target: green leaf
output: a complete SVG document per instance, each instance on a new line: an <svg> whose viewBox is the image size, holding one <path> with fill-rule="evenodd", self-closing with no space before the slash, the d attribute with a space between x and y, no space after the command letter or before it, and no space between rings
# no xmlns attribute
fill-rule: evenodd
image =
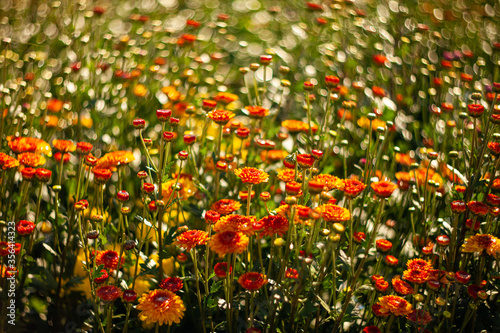
<svg viewBox="0 0 500 333"><path fill-rule="evenodd" d="M213 282L210 288L210 293L213 294L217 293L221 288L223 284L223 283L222 279L221 281L218 281L214 283Z"/></svg>
<svg viewBox="0 0 500 333"><path fill-rule="evenodd" d="M104 265L103 264L99 265L96 269L95 268L92 275L92 279L95 279L100 277L105 274L104 273L100 271L104 268Z"/></svg>

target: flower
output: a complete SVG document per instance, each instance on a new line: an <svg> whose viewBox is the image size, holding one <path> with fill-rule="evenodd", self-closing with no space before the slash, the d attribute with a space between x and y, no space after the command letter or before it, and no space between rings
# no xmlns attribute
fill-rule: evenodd
<svg viewBox="0 0 500 333"><path fill-rule="evenodd" d="M394 290L397 293L404 296L409 294L413 294L414 293L414 289L408 283L404 281L399 278L393 278L391 282Z"/></svg>
<svg viewBox="0 0 500 333"><path fill-rule="evenodd" d="M221 199L212 204L211 209L211 210L216 212L222 215L227 215L232 213L237 210L241 208L241 203L238 201L230 199Z"/></svg>
<svg viewBox="0 0 500 333"><path fill-rule="evenodd" d="M95 168L98 169L107 169L115 167L122 165L127 164L135 160L135 158L132 152L126 151L114 151L116 152L107 153L102 157L98 159Z"/></svg>
<svg viewBox="0 0 500 333"><path fill-rule="evenodd" d="M240 232L230 231L223 231L212 236L209 245L212 250L219 254L220 258L221 257L228 253L242 253L246 249L249 242L249 238L244 234Z"/></svg>
<svg viewBox="0 0 500 333"><path fill-rule="evenodd" d="M386 281L382 279L380 279L375 281L375 289L378 291L383 293L386 292L389 286L389 283Z"/></svg>
<svg viewBox="0 0 500 333"><path fill-rule="evenodd" d="M343 191L346 196L351 199L357 197L366 187L366 185L360 181L352 179L345 179L344 182Z"/></svg>
<svg viewBox="0 0 500 333"><path fill-rule="evenodd" d="M8 146L13 152L17 154L27 152L48 153L52 150L46 141L37 138L25 137L16 137L8 142Z"/></svg>
<svg viewBox="0 0 500 333"><path fill-rule="evenodd" d="M353 238L354 242L359 243L363 242L366 238L366 236L364 232L356 232L353 234Z"/></svg>
<svg viewBox="0 0 500 333"><path fill-rule="evenodd" d="M478 234L467 238L462 246L461 251L467 253L477 252L481 253L484 251L490 255L496 258L500 252L500 240L496 237L489 234Z"/></svg>
<svg viewBox="0 0 500 333"><path fill-rule="evenodd" d="M76 146L72 141L66 140L53 140L52 144L56 150L62 153L65 153L72 152L76 150Z"/></svg>
<svg viewBox="0 0 500 333"><path fill-rule="evenodd" d="M292 268L288 268L285 272L285 277L287 278L294 279L298 279L299 275L298 271L297 270Z"/></svg>
<svg viewBox="0 0 500 333"><path fill-rule="evenodd" d="M105 251L100 251L97 253L96 260L97 265L104 265L105 268L110 269L117 269L118 267L119 256L117 252L112 250L107 250ZM125 260L124 256L121 257L121 262L120 266L124 264Z"/></svg>
<svg viewBox="0 0 500 333"><path fill-rule="evenodd" d="M251 184L255 184L253 185L259 184L263 182L267 182L269 178L269 175L265 172L261 170L251 167L245 167L242 169L236 169L234 172L236 176L240 178L243 182L244 183Z"/></svg>
<svg viewBox="0 0 500 333"><path fill-rule="evenodd" d="M279 215L270 215L260 219L258 222L263 224L263 227L259 235L262 236L272 236L276 234L282 237L288 230L289 226L289 222L286 218Z"/></svg>
<svg viewBox="0 0 500 333"><path fill-rule="evenodd" d="M380 317L386 317L390 315L390 313L388 312L381 312L382 308L381 304L380 303L376 303L372 305L372 312L373 312L375 316Z"/></svg>
<svg viewBox="0 0 500 333"><path fill-rule="evenodd" d="M245 108L248 112L249 117L252 118L261 119L268 115L269 115L269 110L264 108L260 106L246 106Z"/></svg>
<svg viewBox="0 0 500 333"><path fill-rule="evenodd" d="M287 169L279 169L278 171L277 178L281 180L281 181L288 182L293 181L295 178L295 170L286 168Z"/></svg>
<svg viewBox="0 0 500 333"><path fill-rule="evenodd" d="M107 286L102 286L97 289L96 294L101 299L106 302L111 302L121 297L123 293L121 289L113 285L105 285Z"/></svg>
<svg viewBox="0 0 500 333"><path fill-rule="evenodd" d="M172 325L172 323L179 323L183 316L186 309L183 302L179 296L168 290L157 289L143 295L139 300L139 303L136 308L141 311L139 314L139 319L146 322L146 324L159 324L160 326L164 324Z"/></svg>
<svg viewBox="0 0 500 333"><path fill-rule="evenodd" d="M78 142L76 145L76 149L79 154L84 155L88 154L92 150L93 146L91 143L85 142Z"/></svg>
<svg viewBox="0 0 500 333"><path fill-rule="evenodd" d="M95 168L91 171L94 173L94 178L96 182L101 183L101 184L106 182L110 179L112 175L112 171L108 169L105 169Z"/></svg>
<svg viewBox="0 0 500 333"><path fill-rule="evenodd" d="M471 276L470 274L464 271L457 271L455 274L455 280L459 283L463 284L467 284L470 280Z"/></svg>
<svg viewBox="0 0 500 333"><path fill-rule="evenodd" d="M472 117L477 118L481 116L484 112L485 108L483 105L479 104L468 104L467 106L469 115Z"/></svg>
<svg viewBox="0 0 500 333"><path fill-rule="evenodd" d="M220 218L220 214L217 212L210 210L205 213L205 219L206 223L211 224L215 224Z"/></svg>
<svg viewBox="0 0 500 333"><path fill-rule="evenodd" d="M382 198L386 198L392 195L392 193L396 190L397 186L397 185L391 182L387 181L378 181L380 182L375 182L371 184L371 186L374 191L376 195Z"/></svg>
<svg viewBox="0 0 500 333"><path fill-rule="evenodd" d="M428 270L432 269L432 267L431 262L423 259L412 259L407 262L407 268L409 269Z"/></svg>
<svg viewBox="0 0 500 333"><path fill-rule="evenodd" d="M216 123L220 125L224 125L228 123L235 115L233 112L225 110L215 110L208 113L207 116L211 119Z"/></svg>
<svg viewBox="0 0 500 333"><path fill-rule="evenodd" d="M240 276L238 280L238 283L244 288L251 291L260 289L263 285L267 283L267 279L263 274L256 272L249 272Z"/></svg>
<svg viewBox="0 0 500 333"><path fill-rule="evenodd" d="M451 203L451 208L454 213L458 213L459 214L465 212L467 206L464 201L458 200L456 200Z"/></svg>
<svg viewBox="0 0 500 333"><path fill-rule="evenodd" d="M298 165L302 168L311 168L315 161L314 157L310 154L298 154L296 157Z"/></svg>
<svg viewBox="0 0 500 333"><path fill-rule="evenodd" d="M362 333L381 333L380 329L376 326L374 325L370 325L372 326L367 326L363 329Z"/></svg>
<svg viewBox="0 0 500 333"><path fill-rule="evenodd" d="M193 248L198 245L205 245L208 240L208 235L205 231L199 230L189 230L184 232L176 238L174 244L189 251Z"/></svg>
<svg viewBox="0 0 500 333"><path fill-rule="evenodd" d="M320 174L311 179L320 183L325 187L326 186L328 191L330 191L334 189L342 189L344 186L344 181L335 176L327 174Z"/></svg>
<svg viewBox="0 0 500 333"><path fill-rule="evenodd" d="M309 125L306 123L302 121L298 120L286 120L281 123L281 126L287 129L290 133L295 134L302 132L307 132L309 129Z"/></svg>
<svg viewBox="0 0 500 333"><path fill-rule="evenodd" d="M228 270L228 266L227 262L220 262L215 265L214 270L215 274L220 278L226 278L227 274L232 272L232 267L229 268L229 272Z"/></svg>
<svg viewBox="0 0 500 333"><path fill-rule="evenodd" d="M38 154L29 152L25 152L18 155L17 158L20 164L21 164L28 167L36 167L45 164L46 160L43 156ZM4 167L5 169L5 164Z"/></svg>
<svg viewBox="0 0 500 333"><path fill-rule="evenodd" d="M254 234L254 231L252 227L256 220L255 216L247 216L235 214L227 215L221 217L215 224L213 230L217 232L228 231L242 232L246 235L250 236Z"/></svg>
<svg viewBox="0 0 500 333"><path fill-rule="evenodd" d="M403 272L403 278L413 283L420 284L425 283L429 278L429 271L427 270L413 269L408 269Z"/></svg>
<svg viewBox="0 0 500 333"><path fill-rule="evenodd" d="M385 264L389 266L397 266L399 262L399 260L395 257L391 255L387 255L384 260Z"/></svg>
<svg viewBox="0 0 500 333"><path fill-rule="evenodd" d="M181 279L177 277L169 277L164 279L163 279L160 284L160 288L168 290L174 293L182 289L183 285L183 283Z"/></svg>
<svg viewBox="0 0 500 333"><path fill-rule="evenodd" d="M467 206L472 213L476 215L483 216L487 214L489 210L488 206L485 204L481 202L477 201L471 201L467 203Z"/></svg>
<svg viewBox="0 0 500 333"><path fill-rule="evenodd" d="M53 173L49 170L42 168L38 168L37 170L36 168L35 177L36 177L38 181L43 182L45 183L49 181L52 174Z"/></svg>
<svg viewBox="0 0 500 333"><path fill-rule="evenodd" d="M5 170L10 169L19 166L19 161L13 157L10 156L4 153L0 152L0 165L4 171Z"/></svg>
<svg viewBox="0 0 500 333"><path fill-rule="evenodd" d="M35 225L34 222L25 220L20 220L20 221L16 223L15 227L18 234L22 236L30 235L34 230L35 229Z"/></svg>
<svg viewBox="0 0 500 333"><path fill-rule="evenodd" d="M380 252L385 252L389 251L392 247L392 243L389 241L385 239L380 239L376 241L376 246L377 250L382 251Z"/></svg>
<svg viewBox="0 0 500 333"><path fill-rule="evenodd" d="M342 222L346 221L350 219L351 215L348 209L332 204L327 203L317 207L316 210L319 214L320 213L324 220L328 222Z"/></svg>
<svg viewBox="0 0 500 333"><path fill-rule="evenodd" d="M294 217L294 224L303 223L304 223L303 219L300 218L300 211L303 211L307 213L307 219L309 215L310 208L305 206L299 205L293 205L297 212ZM289 205L285 204L280 206L275 210L277 214L285 218L290 219L291 217L291 208Z"/></svg>
<svg viewBox="0 0 500 333"><path fill-rule="evenodd" d="M406 316L410 314L412 310L412 305L407 301L401 297L397 296L390 295L388 296L383 296L378 299L380 301L377 303L381 305L380 312L383 313L388 313L392 314L396 316Z"/></svg>
<svg viewBox="0 0 500 333"><path fill-rule="evenodd" d="M239 99L237 95L231 93L225 92L218 92L216 96L213 99L217 102L219 102L227 105L228 104L235 101Z"/></svg>

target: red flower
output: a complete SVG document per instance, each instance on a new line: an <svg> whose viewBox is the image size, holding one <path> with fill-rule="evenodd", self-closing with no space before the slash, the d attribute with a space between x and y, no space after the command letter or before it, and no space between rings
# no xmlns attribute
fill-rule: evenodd
<svg viewBox="0 0 500 333"><path fill-rule="evenodd" d="M450 238L448 236L444 235L439 235L436 239L437 244L444 247L447 246L450 242Z"/></svg>
<svg viewBox="0 0 500 333"><path fill-rule="evenodd" d="M376 246L377 250L382 251L380 252L385 252L389 251L392 247L392 243L389 241L384 239L380 239L376 241Z"/></svg>
<svg viewBox="0 0 500 333"><path fill-rule="evenodd" d="M374 191L376 195L382 198L386 198L392 195L392 194L395 190L397 187L397 185L391 182L387 181L378 181L380 182L375 182L371 184L371 186Z"/></svg>
<svg viewBox="0 0 500 333"><path fill-rule="evenodd" d="M454 213L458 213L459 214L465 212L466 208L467 207L465 202L460 200L456 200L451 203L451 208Z"/></svg>
<svg viewBox="0 0 500 333"><path fill-rule="evenodd" d="M313 156L310 154L298 154L296 157L298 165L303 168L311 168L315 160Z"/></svg>
<svg viewBox="0 0 500 333"><path fill-rule="evenodd" d="M399 262L399 260L395 257L391 255L387 255L384 260L387 265L390 266L397 266Z"/></svg>
<svg viewBox="0 0 500 333"><path fill-rule="evenodd" d="M361 242L365 241L366 237L365 233L363 232L355 232L353 236L353 240L357 243L361 243Z"/></svg>
<svg viewBox="0 0 500 333"><path fill-rule="evenodd" d="M467 205L469 209L472 213L476 215L483 216L487 214L489 210L489 207L485 204L481 202L477 201L469 201Z"/></svg>
<svg viewBox="0 0 500 333"><path fill-rule="evenodd" d="M83 142L79 142L76 144L76 148L77 152L81 155L85 155L88 154L92 150L93 146L91 143Z"/></svg>
<svg viewBox="0 0 500 333"><path fill-rule="evenodd" d="M214 224L220 219L220 215L219 213L212 210L210 210L205 213L205 218L206 222L210 224Z"/></svg>
<svg viewBox="0 0 500 333"><path fill-rule="evenodd" d="M327 87L331 88L333 87L337 87L340 81L340 79L338 77L331 75L325 77L325 82L327 86Z"/></svg>
<svg viewBox="0 0 500 333"><path fill-rule="evenodd" d="M476 118L481 117L484 112L484 106L479 104L469 104L467 105L468 109L468 112L471 117Z"/></svg>
<svg viewBox="0 0 500 333"><path fill-rule="evenodd" d="M380 329L377 326L371 325L372 326L368 326L363 329L362 333L381 333Z"/></svg>
<svg viewBox="0 0 500 333"><path fill-rule="evenodd" d="M459 283L463 284L467 284L469 281L471 277L471 275L464 271L459 271L455 273L455 280Z"/></svg>
<svg viewBox="0 0 500 333"><path fill-rule="evenodd" d="M137 293L134 291L130 289L124 291L122 297L125 302L129 303L134 302L137 298Z"/></svg>
<svg viewBox="0 0 500 333"><path fill-rule="evenodd" d="M110 302L115 300L121 297L123 293L120 288L117 287L113 285L106 285L108 286L103 286L99 287L96 293L99 298L106 302Z"/></svg>
<svg viewBox="0 0 500 333"><path fill-rule="evenodd" d="M375 281L375 289L380 292L386 292L389 286L389 283L386 281L382 279Z"/></svg>
<svg viewBox="0 0 500 333"><path fill-rule="evenodd" d="M297 270L292 268L288 268L285 273L285 276L290 279L298 279L299 275L298 271Z"/></svg>
<svg viewBox="0 0 500 333"><path fill-rule="evenodd" d="M108 278L109 276L106 270L104 269L103 269L99 272L102 274L98 277L94 278L94 282L97 284L101 284L105 282Z"/></svg>
<svg viewBox="0 0 500 333"><path fill-rule="evenodd" d="M93 169L92 171L94 174L94 180L97 182L102 184L106 182L110 179L112 175L112 171L108 169Z"/></svg>
<svg viewBox="0 0 500 333"><path fill-rule="evenodd" d="M35 229L35 225L34 222L25 220L20 220L16 225L15 227L18 234L22 236L30 235L34 230Z"/></svg>
<svg viewBox="0 0 500 333"><path fill-rule="evenodd" d="M163 279L161 283L160 284L160 288L168 290L175 293L182 289L183 285L183 281L180 278L176 277L170 277Z"/></svg>
<svg viewBox="0 0 500 333"><path fill-rule="evenodd" d="M256 272L249 272L244 274L239 277L238 281L242 287L248 290L256 290L260 289L263 285L267 283L267 279L263 274Z"/></svg>
<svg viewBox="0 0 500 333"><path fill-rule="evenodd" d="M226 278L227 274L232 272L232 268L231 266L228 272L227 266L227 262L220 262L222 263L217 263L214 268L214 271L217 277L218 276L220 278Z"/></svg>

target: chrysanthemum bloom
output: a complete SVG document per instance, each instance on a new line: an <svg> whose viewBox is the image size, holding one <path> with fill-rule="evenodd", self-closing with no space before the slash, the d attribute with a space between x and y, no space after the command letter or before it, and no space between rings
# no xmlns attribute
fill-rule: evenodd
<svg viewBox="0 0 500 333"><path fill-rule="evenodd" d="M259 236L272 236L276 234L279 236L283 236L288 230L289 226L289 221L285 218L279 215L270 215L259 220L259 222L263 224L263 228L259 234Z"/></svg>
<svg viewBox="0 0 500 333"><path fill-rule="evenodd" d="M160 288L168 290L174 293L175 293L182 289L183 287L183 282L180 278L176 277L170 277L163 279L160 284Z"/></svg>
<svg viewBox="0 0 500 333"><path fill-rule="evenodd" d="M385 97L385 93L384 89L378 86L373 86L372 89L373 94L376 96L381 97Z"/></svg>
<svg viewBox="0 0 500 333"><path fill-rule="evenodd" d="M479 104L469 104L467 105L468 111L468 113L471 117L476 118L481 117L484 112L485 108L483 105Z"/></svg>
<svg viewBox="0 0 500 333"><path fill-rule="evenodd" d="M97 277L94 278L94 282L97 284L101 284L105 282L108 278L109 277L108 273L105 269L101 269L100 274L101 272L101 275Z"/></svg>
<svg viewBox="0 0 500 333"><path fill-rule="evenodd" d="M135 158L132 152L126 151L114 151L116 152L111 152L104 155L103 157L99 158L94 168L113 168L118 166L127 164L135 160Z"/></svg>
<svg viewBox="0 0 500 333"><path fill-rule="evenodd" d="M34 222L25 220L20 220L20 221L16 223L15 227L18 234L22 236L30 235L34 230L35 229L35 225Z"/></svg>
<svg viewBox="0 0 500 333"><path fill-rule="evenodd" d="M387 255L384 259L385 264L389 266L397 266L399 262L399 260L395 257L391 255Z"/></svg>
<svg viewBox="0 0 500 333"><path fill-rule="evenodd" d="M246 106L245 108L248 112L248 116L251 118L261 119L268 115L269 115L269 110L264 108L260 106Z"/></svg>
<svg viewBox="0 0 500 333"><path fill-rule="evenodd" d="M86 142L78 142L76 145L76 149L79 154L81 155L85 155L90 153L93 147L94 146L90 143Z"/></svg>
<svg viewBox="0 0 500 333"><path fill-rule="evenodd" d="M241 179L243 183L250 184L255 184L253 185L259 184L263 182L267 182L269 178L269 175L265 172L261 170L251 167L245 167L242 169L237 169L234 171L235 175Z"/></svg>
<svg viewBox="0 0 500 333"><path fill-rule="evenodd" d="M176 238L174 244L189 251L198 245L205 245L208 240L208 235L205 231L199 230L189 230L184 232Z"/></svg>
<svg viewBox="0 0 500 333"><path fill-rule="evenodd" d="M491 153L496 156L500 154L500 143L498 142L488 142L487 146Z"/></svg>
<svg viewBox="0 0 500 333"><path fill-rule="evenodd" d="M211 224L215 224L220 218L220 214L217 212L210 210L205 213L205 219L206 223Z"/></svg>
<svg viewBox="0 0 500 333"><path fill-rule="evenodd" d="M344 181L335 176L327 174L320 174L312 178L312 180L319 182L324 185L323 186L327 187L327 190L330 191L334 189L340 189L341 191L344 186Z"/></svg>
<svg viewBox="0 0 500 333"><path fill-rule="evenodd" d="M378 181L380 182L375 182L371 184L371 186L374 191L376 195L382 198L386 198L392 195L393 192L397 189L397 185L391 182L387 181Z"/></svg>
<svg viewBox="0 0 500 333"><path fill-rule="evenodd" d="M180 323L186 309L181 298L169 290L157 289L143 295L139 300L139 303L136 308L141 311L139 314L139 319L146 322L146 324L159 324L160 326L164 324L172 325L174 323Z"/></svg>
<svg viewBox="0 0 500 333"><path fill-rule="evenodd" d="M407 265L406 263L408 269L428 270L432 269L432 265L431 262L423 259L410 259L412 260L408 260Z"/></svg>
<svg viewBox="0 0 500 333"><path fill-rule="evenodd" d="M500 204L500 197L495 195L491 193L489 193L486 197L487 203L492 206L498 207Z"/></svg>
<svg viewBox="0 0 500 333"><path fill-rule="evenodd" d="M466 211L467 206L465 202L460 200L456 200L451 203L451 208L453 212L458 214L462 213Z"/></svg>
<svg viewBox="0 0 500 333"><path fill-rule="evenodd" d="M4 171L5 170L6 170L14 168L20 165L19 161L15 158L10 156L4 153L0 152L0 165Z"/></svg>
<svg viewBox="0 0 500 333"><path fill-rule="evenodd" d="M325 205L318 206L316 209L317 212L320 213L324 220L328 222L342 222L346 221L350 219L351 215L348 209L336 205L330 204L323 204Z"/></svg>
<svg viewBox="0 0 500 333"><path fill-rule="evenodd" d="M113 269L113 270L118 268L119 255L116 251L108 250L104 251L99 251L96 257L96 261L97 265L104 265L105 268L109 269ZM121 262L120 267L124 264L125 260L124 256L121 257Z"/></svg>
<svg viewBox="0 0 500 333"><path fill-rule="evenodd" d="M365 233L363 232L356 232L353 234L353 238L354 242L359 243L365 241L366 237Z"/></svg>
<svg viewBox="0 0 500 333"><path fill-rule="evenodd" d="M231 103L239 99L240 98L236 95L231 93L225 92L218 92L216 96L213 99L218 102L220 103L227 104Z"/></svg>
<svg viewBox="0 0 500 333"><path fill-rule="evenodd" d="M385 293L387 290L389 286L389 283L386 281L382 279L375 281L375 289L380 292Z"/></svg>
<svg viewBox="0 0 500 333"><path fill-rule="evenodd" d="M56 150L62 153L66 153L75 151L76 150L76 146L72 141L66 140L59 140L55 139L57 140L53 140L52 144Z"/></svg>
<svg viewBox="0 0 500 333"><path fill-rule="evenodd" d="M299 275L298 271L297 270L292 268L288 268L285 273L285 277L287 278L294 279L298 279Z"/></svg>
<svg viewBox="0 0 500 333"><path fill-rule="evenodd" d="M108 169L104 169L94 168L92 171L94 175L94 180L97 182L102 184L106 182L110 179L112 175L112 171Z"/></svg>
<svg viewBox="0 0 500 333"><path fill-rule="evenodd" d="M23 180L27 181L31 181L34 177L36 172L36 169L30 167L26 167L21 170L21 173Z"/></svg>
<svg viewBox="0 0 500 333"><path fill-rule="evenodd" d="M212 204L211 209L212 210L222 215L227 215L232 213L236 211L241 208L241 203L238 201L230 199L221 199Z"/></svg>
<svg viewBox="0 0 500 333"><path fill-rule="evenodd" d="M39 153L47 153L51 151L50 147L47 142L43 140L35 138L27 137L18 137L8 141L8 146L13 152L17 154L26 152Z"/></svg>
<svg viewBox="0 0 500 333"><path fill-rule="evenodd" d="M404 281L399 278L393 278L391 282L394 290L397 294L405 296L406 295L413 294L414 290L411 286L411 285Z"/></svg>
<svg viewBox="0 0 500 333"><path fill-rule="evenodd" d="M21 164L27 167L36 167L45 164L46 160L43 156L38 154L29 152L25 152L18 155L17 158L20 164Z"/></svg>
<svg viewBox="0 0 500 333"><path fill-rule="evenodd" d="M467 284L470 280L471 276L470 274L464 271L457 271L455 274L455 280L459 283L463 284Z"/></svg>
<svg viewBox="0 0 500 333"><path fill-rule="evenodd" d="M302 168L311 168L315 161L314 157L310 154L298 154L296 157L298 165Z"/></svg>
<svg viewBox="0 0 500 333"><path fill-rule="evenodd" d="M421 284L426 282L429 278L429 271L425 270L415 269L408 269L403 272L403 278L408 281L417 284Z"/></svg>
<svg viewBox="0 0 500 333"><path fill-rule="evenodd" d="M344 180L343 189L344 195L351 199L356 197L366 188L366 184L365 184L360 181L352 179L346 179Z"/></svg>
<svg viewBox="0 0 500 333"><path fill-rule="evenodd" d="M222 278L226 278L228 273L230 274L232 271L232 267L230 266L228 271L228 266L227 262L219 262L221 263L217 263L214 268L214 271L217 277Z"/></svg>
<svg viewBox="0 0 500 333"><path fill-rule="evenodd" d="M381 333L380 329L376 326L374 325L370 325L372 326L368 326L364 328L363 329L362 333Z"/></svg>
<svg viewBox="0 0 500 333"><path fill-rule="evenodd" d="M230 231L241 232L249 236L253 235L254 231L252 227L256 220L255 216L246 216L234 214L226 215L221 217L215 224L213 229L215 232Z"/></svg>
<svg viewBox="0 0 500 333"><path fill-rule="evenodd" d="M450 242L450 238L446 235L439 235L436 239L437 244L440 246L444 247L448 246Z"/></svg>
<svg viewBox="0 0 500 333"><path fill-rule="evenodd" d="M298 196L299 194L302 195L301 190L302 184L294 181L290 181L285 184L285 188L287 195L292 196Z"/></svg>
<svg viewBox="0 0 500 333"><path fill-rule="evenodd" d="M54 154L54 158L59 164L62 160L63 164L67 164L69 162L70 158L70 154L58 152Z"/></svg>
<svg viewBox="0 0 500 333"><path fill-rule="evenodd" d="M380 239L376 241L376 246L377 250L382 251L380 252L385 252L389 251L392 247L392 243L389 241L385 239Z"/></svg>
<svg viewBox="0 0 500 333"><path fill-rule="evenodd" d="M297 134L301 132L307 132L309 129L309 125L306 123L302 121L298 120L286 120L281 123L281 126L285 128L292 134Z"/></svg>
<svg viewBox="0 0 500 333"><path fill-rule="evenodd" d="M208 113L207 116L211 119L216 123L220 125L224 125L228 123L235 115L233 112L225 110L215 110Z"/></svg>
<svg viewBox="0 0 500 333"><path fill-rule="evenodd" d="M52 173L51 171L43 168L38 168L37 170L36 168L35 176L39 182L45 183L49 181Z"/></svg>
<svg viewBox="0 0 500 333"><path fill-rule="evenodd" d="M249 238L244 234L240 232L230 231L223 231L212 236L209 245L212 250L217 253L222 257L228 253L242 253L246 249L249 242Z"/></svg>
<svg viewBox="0 0 500 333"><path fill-rule="evenodd" d="M388 313L392 314L396 316L406 316L410 314L412 310L412 305L407 301L401 297L397 296L390 295L388 296L384 296L380 297L378 302L381 306L380 312L384 313Z"/></svg>
<svg viewBox="0 0 500 333"><path fill-rule="evenodd" d="M428 311L425 311L421 309L417 310L413 310L407 317L408 321L409 320L418 326L426 326L431 320L432 322L432 317Z"/></svg>
<svg viewBox="0 0 500 333"><path fill-rule="evenodd" d="M485 216L488 213L489 209L487 205L481 202L477 201L469 201L467 205L469 209L473 214L481 216Z"/></svg>
<svg viewBox="0 0 500 333"><path fill-rule="evenodd" d="M105 285L107 286L102 286L97 289L96 294L100 299L106 302L111 302L121 297L123 293L121 289L113 285Z"/></svg>
<svg viewBox="0 0 500 333"><path fill-rule="evenodd" d="M312 210L308 207L300 205L294 205L296 212L294 216L294 224L303 223L304 223L304 219L300 216L299 212L302 211L307 212L307 216L305 219L309 219L309 211ZM279 215L290 220L291 218L291 207L287 204L283 204L285 205L280 205L276 210L277 215Z"/></svg>
<svg viewBox="0 0 500 333"><path fill-rule="evenodd" d="M251 291L260 289L263 285L267 283L267 279L263 274L256 272L249 272L240 276L238 280L239 284L244 288Z"/></svg>
<svg viewBox="0 0 500 333"><path fill-rule="evenodd" d="M478 234L470 237L466 239L462 247L462 252L469 253L477 252L481 253L484 251L490 255L496 258L500 252L500 240L496 237L489 234Z"/></svg>
<svg viewBox="0 0 500 333"><path fill-rule="evenodd" d="M282 181L287 182L294 181L295 177L295 171L294 169L290 169L286 168L288 169L278 169L278 171L277 178L281 180Z"/></svg>
<svg viewBox="0 0 500 333"><path fill-rule="evenodd" d="M125 302L129 303L134 302L137 298L137 294L134 290L128 289L123 292L122 298L124 301Z"/></svg>

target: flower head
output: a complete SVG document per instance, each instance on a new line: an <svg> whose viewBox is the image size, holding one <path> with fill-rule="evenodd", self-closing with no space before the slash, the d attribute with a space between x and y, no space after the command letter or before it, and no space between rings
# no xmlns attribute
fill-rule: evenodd
<svg viewBox="0 0 500 333"><path fill-rule="evenodd" d="M117 252L112 250L107 250L105 251L99 251L97 255L96 260L97 265L104 265L105 268L110 269L116 269L118 268L119 256ZM123 255L121 258L121 265L123 265L125 261L125 257Z"/></svg>
<svg viewBox="0 0 500 333"><path fill-rule="evenodd" d="M249 236L254 234L254 231L252 227L256 220L255 216L247 216L235 214L227 215L222 217L215 223L214 227L214 231L218 232L225 231L230 231L241 232Z"/></svg>
<svg viewBox="0 0 500 333"><path fill-rule="evenodd" d="M382 198L386 198L392 195L393 192L397 189L397 185L391 182L387 181L378 181L380 182L375 182L371 184L371 186L374 191L376 195Z"/></svg>
<svg viewBox="0 0 500 333"><path fill-rule="evenodd" d="M29 152L25 152L18 155L17 159L18 159L19 163L27 167L36 167L45 164L46 160L43 156L38 154Z"/></svg>
<svg viewBox="0 0 500 333"><path fill-rule="evenodd" d="M21 221L17 222L15 227L18 234L22 236L30 235L34 230L35 229L35 225L34 222L25 220L19 220Z"/></svg>
<svg viewBox="0 0 500 333"><path fill-rule="evenodd" d="M10 156L4 153L0 152L0 166L1 166L3 170L7 170L19 166L20 163L19 162L16 158Z"/></svg>
<svg viewBox="0 0 500 333"><path fill-rule="evenodd" d="M413 294L414 290L411 286L411 285L404 281L399 278L393 278L391 282L393 287L394 291L400 295L404 295Z"/></svg>
<svg viewBox="0 0 500 333"><path fill-rule="evenodd" d="M241 179L243 183L252 184L257 185L255 184L259 184L263 182L267 182L269 178L269 175L265 172L261 170L251 167L243 167L245 168L235 170L235 175Z"/></svg>
<svg viewBox="0 0 500 333"><path fill-rule="evenodd" d="M412 310L412 305L407 301L401 297L397 296L390 295L388 296L384 296L380 297L378 303L381 307L380 312L383 313L388 313L392 314L396 316L406 316L410 314Z"/></svg>
<svg viewBox="0 0 500 333"><path fill-rule="evenodd" d="M215 265L214 270L215 274L220 278L224 278L228 275L227 274L232 272L232 267L229 268L229 271L227 262L220 262Z"/></svg>
<svg viewBox="0 0 500 333"><path fill-rule="evenodd" d="M466 239L462 247L462 252L470 253L477 252L481 253L484 251L495 258L499 255L500 251L500 241L497 237L487 234L478 234L470 237Z"/></svg>
<svg viewBox="0 0 500 333"><path fill-rule="evenodd" d="M334 189L338 189L341 190L344 186L344 181L335 176L327 174L320 174L311 179L320 183L330 191Z"/></svg>
<svg viewBox="0 0 500 333"><path fill-rule="evenodd" d="M321 214L321 215L325 221L332 222L343 222L349 220L351 216L349 210L345 208L332 204L325 204L316 208L316 211Z"/></svg>
<svg viewBox="0 0 500 333"><path fill-rule="evenodd" d="M121 289L113 285L105 285L107 286L102 286L97 289L96 294L100 299L106 302L111 302L121 297L123 293Z"/></svg>
<svg viewBox="0 0 500 333"><path fill-rule="evenodd" d="M211 209L211 210L216 212L222 215L227 215L232 213L236 211L241 208L241 203L238 201L230 199L221 199L212 204Z"/></svg>
<svg viewBox="0 0 500 333"><path fill-rule="evenodd" d="M168 290L156 289L142 296L139 300L139 303L136 308L141 311L139 314L139 318L149 324L159 324L160 326L166 324L171 325L174 323L179 323L183 316L186 309L181 298L174 293Z"/></svg>
<svg viewBox="0 0 500 333"><path fill-rule="evenodd" d="M256 290L260 289L263 285L267 283L267 279L263 274L256 272L249 272L240 276L238 280L239 284L244 288L248 290Z"/></svg>
<svg viewBox="0 0 500 333"><path fill-rule="evenodd" d="M233 112L225 110L216 110L209 112L207 116L216 123L220 125L224 125L228 123L235 115Z"/></svg>
<svg viewBox="0 0 500 333"><path fill-rule="evenodd" d="M135 158L132 152L126 151L114 151L116 152L107 153L102 157L98 159L95 168L98 169L106 169L113 168L118 166L127 164L135 160Z"/></svg>
<svg viewBox="0 0 500 333"><path fill-rule="evenodd" d="M258 221L264 225L259 235L262 236L272 236L276 234L282 236L287 232L289 227L289 223L286 218L279 215L270 215L263 218Z"/></svg>
<svg viewBox="0 0 500 333"><path fill-rule="evenodd" d="M183 288L183 283L181 279L177 277L169 277L164 279L163 279L160 284L160 288L168 290L174 293L175 293Z"/></svg>
<svg viewBox="0 0 500 333"><path fill-rule="evenodd" d="M198 245L205 245L208 240L208 235L205 231L199 230L189 230L184 232L176 238L174 244L189 251Z"/></svg>
<svg viewBox="0 0 500 333"><path fill-rule="evenodd" d="M209 244L210 248L217 253L222 257L228 253L242 253L246 249L249 242L249 238L244 234L240 232L230 231L225 231L214 234L212 237Z"/></svg>
<svg viewBox="0 0 500 333"><path fill-rule="evenodd" d="M56 150L62 153L65 153L72 152L76 150L76 146L72 141L66 140L53 140L52 144Z"/></svg>
<svg viewBox="0 0 500 333"><path fill-rule="evenodd" d="M268 115L269 115L269 110L264 108L260 106L246 106L245 108L248 112L249 117L251 118L255 118L259 119L263 118Z"/></svg>

